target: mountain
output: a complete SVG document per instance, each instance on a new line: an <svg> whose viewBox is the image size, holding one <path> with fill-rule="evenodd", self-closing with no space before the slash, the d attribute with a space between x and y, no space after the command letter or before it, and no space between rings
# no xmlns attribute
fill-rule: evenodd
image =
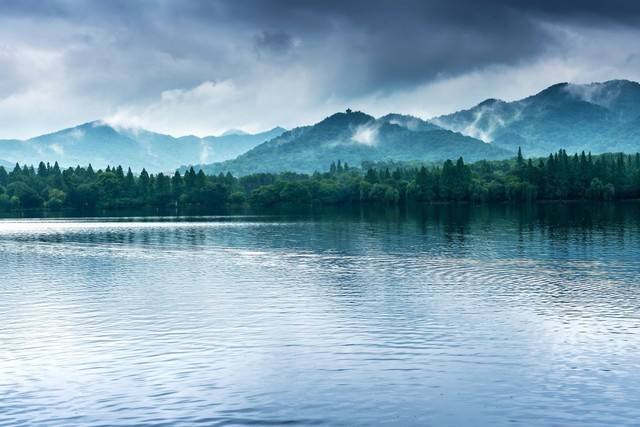
<svg viewBox="0 0 640 427"><path fill-rule="evenodd" d="M95 167L104 167L108 165L124 165L138 171L144 168L150 171L172 171L184 164L191 164L212 161L222 161L234 158L259 144L282 134L286 129L278 128L256 134L247 134L235 132L223 136L199 138L195 136L174 137L141 129L122 129L113 127L101 121L94 121L71 128L25 140L0 140L0 158L12 164L19 163L36 164L41 161L53 163L57 161L63 166L86 165L90 163Z"/></svg>
<svg viewBox="0 0 640 427"><path fill-rule="evenodd" d="M250 134L238 131L228 132L220 136L211 136L203 138L203 141L210 146L213 152L211 157L204 162L215 160L216 161L222 161L235 158L262 143L272 139L281 135L287 130L281 127L277 127L268 131L256 134Z"/></svg>
<svg viewBox="0 0 640 427"><path fill-rule="evenodd" d="M380 123L394 124L408 129L412 131L421 131L442 130L443 128L436 125L427 121L421 119L410 115L404 115L392 113L379 118L378 121Z"/></svg>
<svg viewBox="0 0 640 427"><path fill-rule="evenodd" d="M471 108L426 121L409 115L389 114L376 119L362 112L337 113L312 126L299 127L289 131L279 127L263 133L248 134L238 130L230 130L219 136L196 137L192 135L175 137L140 129L125 129L96 121L25 140L0 140L0 159L8 165L57 161L64 167L90 164L100 168L111 165L131 166L133 170L172 171L183 165L194 165L211 173L231 171L236 174L246 174L259 171L283 171L311 172L328 168L331 162L341 160L358 166L364 161L440 161L462 156L468 161L509 157L521 146L525 156L545 156L560 149L571 152L590 151L595 154L606 152L636 152L640 150L640 84L626 80L613 80L608 82L585 84L558 83L526 98L511 102L494 99L488 99Z"/></svg>
<svg viewBox="0 0 640 427"><path fill-rule="evenodd" d="M386 160L407 161L411 160L438 161L457 158L461 156L468 160L489 159L500 159L512 156L512 152L483 142L477 139L444 129L415 117L392 114L377 119L364 113L348 111L344 113L337 113L312 126L299 127L285 133L252 149L233 160L197 166L208 173L230 172L241 175L257 172L276 172L280 171L309 172L327 170L331 162L339 160L358 166L364 161L379 161Z"/></svg>
<svg viewBox="0 0 640 427"><path fill-rule="evenodd" d="M221 134L221 136L238 135L249 135L248 133L238 129L230 129Z"/></svg>
<svg viewBox="0 0 640 427"><path fill-rule="evenodd" d="M612 152L637 152L640 148L640 83L624 80L613 80L600 83L582 84L558 83L530 97L512 102L489 99L472 108L432 119L433 124L515 151L520 145L526 155L543 156L562 148L570 152L589 151L595 153Z"/></svg>

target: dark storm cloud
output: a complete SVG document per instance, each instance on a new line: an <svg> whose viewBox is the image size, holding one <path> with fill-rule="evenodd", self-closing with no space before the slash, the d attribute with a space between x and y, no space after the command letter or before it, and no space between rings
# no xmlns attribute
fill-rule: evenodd
<svg viewBox="0 0 640 427"><path fill-rule="evenodd" d="M369 99L411 92L420 87L497 67L524 69L549 58L570 58L574 63L562 66L569 70L586 63L580 55L594 56L591 45L622 55L614 58L630 70L638 68L635 34L640 23L640 2L613 0L606 1L440 0L351 0L217 0L92 0L0 0L0 126L10 126L22 119L9 116L19 110L29 115L29 105L36 103L45 111L50 104L52 124L63 110L71 117L74 105L82 115L108 114L124 105L142 111L151 103L205 102L212 93L223 103L260 92L263 104L236 105L236 109L260 124L258 111L251 117L251 106L286 112L286 106L299 101L288 113L311 110L311 105L343 105L353 99ZM64 109L57 106L61 99L69 103ZM588 31L600 31L596 38ZM217 112L210 109L203 117Z"/></svg>
<svg viewBox="0 0 640 427"><path fill-rule="evenodd" d="M564 24L598 26L632 26L640 23L640 2L620 1L523 1L519 0L489 1L466 0L458 1L389 1L377 0L355 1L301 1L289 0L229 2L214 11L242 24L292 34L302 40L302 46L316 46L323 43L331 44L332 57L324 59L339 62L344 68L344 89L354 93L409 87L439 77L454 75L489 65L513 64L542 55L562 42L545 24Z"/></svg>
<svg viewBox="0 0 640 427"><path fill-rule="evenodd" d="M227 66L234 61L217 44L234 40L240 49L253 43L258 51L285 52L292 48L294 39L300 40L301 60L316 67L329 60L336 69L335 87L346 96L413 86L438 77L449 76L495 64L514 64L543 54L560 42L543 24L549 22L611 26L637 24L640 13L640 2L622 1L540 1L496 0L426 1L422 0L310 1L283 0L161 1L156 2L112 0L83 2L70 0L12 1L0 1L3 15L23 15L35 19L49 18L94 26L113 33L112 48L149 48L178 60L191 58L209 65L203 69L223 76L234 71ZM196 73L192 78L177 78L181 84L200 79L202 73Z"/></svg>
<svg viewBox="0 0 640 427"><path fill-rule="evenodd" d="M512 0L503 2L505 6L517 9L524 13L554 21L566 22L571 21L586 24L595 24L599 25L606 24L636 25L640 19L640 3L632 0L610 0L606 1L596 0L573 0L563 1L533 0L525 1Z"/></svg>
<svg viewBox="0 0 640 427"><path fill-rule="evenodd" d="M294 40L291 35L282 31L264 31L254 36L255 44L259 51L266 51L276 53L284 53L294 46Z"/></svg>
<svg viewBox="0 0 640 427"><path fill-rule="evenodd" d="M513 63L542 53L552 41L549 36L538 24L508 5L465 2L377 1L354 1L348 2L241 1L228 3L211 11L216 17L222 14L240 27L263 29L279 34L291 35L299 39L304 59L318 66L328 62L338 69L333 84L340 93L351 96L374 91L385 91L407 87L441 76L452 75L488 65ZM208 9L205 5L201 17L207 15Z"/></svg>
<svg viewBox="0 0 640 427"><path fill-rule="evenodd" d="M148 46L176 58L196 57L200 60L215 61L216 68L224 69L227 59L215 46L219 31L224 31L224 38L237 39L240 45L247 34L260 51L284 52L290 49L294 38L301 40L300 49L307 49L300 58L313 64L332 60L343 71L344 89L355 93L413 85L441 76L448 76L493 64L510 64L543 54L559 42L542 24L549 22L611 26L637 24L640 13L640 2L626 1L544 1L496 0L426 1L422 0L310 1L283 0L163 1L155 2L114 0L98 1L4 1L0 3L3 14L22 15L35 18L46 16L113 29L121 44ZM332 57L318 58L314 56L332 53Z"/></svg>

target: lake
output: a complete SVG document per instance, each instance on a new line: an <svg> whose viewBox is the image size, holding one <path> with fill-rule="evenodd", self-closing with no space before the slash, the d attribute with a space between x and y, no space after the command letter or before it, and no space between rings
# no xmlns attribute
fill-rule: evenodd
<svg viewBox="0 0 640 427"><path fill-rule="evenodd" d="M530 207L434 206L420 210L340 211L227 216L0 220L0 426L197 425L256 425L607 426L640 425L640 204L543 204Z"/></svg>

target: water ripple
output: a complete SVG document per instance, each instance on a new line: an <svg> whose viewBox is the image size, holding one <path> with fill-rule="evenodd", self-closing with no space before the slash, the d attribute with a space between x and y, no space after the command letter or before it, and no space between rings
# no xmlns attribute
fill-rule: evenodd
<svg viewBox="0 0 640 427"><path fill-rule="evenodd" d="M640 417L640 295L637 278L640 273L640 233L635 215L622 216L625 222L585 229L534 220L526 226L507 214L489 220L483 215L459 225L444 218L387 222L348 218L326 220L277 220L253 217L170 220L48 220L0 221L0 426L203 425L509 425L633 425Z"/></svg>

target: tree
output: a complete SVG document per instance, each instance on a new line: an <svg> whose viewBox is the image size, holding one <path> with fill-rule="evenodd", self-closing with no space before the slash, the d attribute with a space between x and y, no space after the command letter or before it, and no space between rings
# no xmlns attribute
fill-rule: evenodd
<svg viewBox="0 0 640 427"><path fill-rule="evenodd" d="M279 200L279 192L275 185L270 184L258 187L251 192L251 196L250 201L252 205L261 206L271 206L276 204Z"/></svg>
<svg viewBox="0 0 640 427"><path fill-rule="evenodd" d="M521 147L519 145L517 155L517 164L518 168L522 168L524 165L524 159L522 153Z"/></svg>
<svg viewBox="0 0 640 427"><path fill-rule="evenodd" d="M78 209L92 209L96 207L99 197L97 189L91 184L81 184L70 190L67 196L67 203L72 207Z"/></svg>
<svg viewBox="0 0 640 427"><path fill-rule="evenodd" d="M361 168L349 168L339 160L327 172L308 175L293 172L261 173L236 178L228 172L212 176L190 168L182 175L177 171L170 177L162 173L153 175L144 170L136 177L129 168L126 174L121 166L94 171L91 165L61 170L58 164L51 165L40 162L37 167L16 164L10 172L0 166L0 209L41 208L57 209L63 207L83 209L155 206L199 206L217 208L228 204L275 205L301 206L311 204L342 204L351 203L398 204L408 202L454 201L527 203L535 200L572 199L614 200L640 197L640 155L576 153L569 155L564 149L540 159L523 159L521 150L516 160L482 161L467 165L461 157L456 161L448 160L440 165L411 164L388 161L379 163L368 162Z"/></svg>
<svg viewBox="0 0 640 427"><path fill-rule="evenodd" d="M140 174L138 181L138 193L144 197L148 195L149 191L150 176L149 175L147 171L143 168L143 169Z"/></svg>
<svg viewBox="0 0 640 427"><path fill-rule="evenodd" d="M217 183L205 183L203 187L199 191L199 196L200 202L203 206L212 207L218 207L223 206L227 199L228 195L228 190L223 184Z"/></svg>
<svg viewBox="0 0 640 427"><path fill-rule="evenodd" d="M279 194L279 201L282 203L296 204L303 205L311 203L311 195L307 187L301 183L295 182L290 182L285 184Z"/></svg>
<svg viewBox="0 0 640 427"><path fill-rule="evenodd" d="M11 197L16 197L19 201L20 207L28 209L34 208L38 208L42 207L43 200L39 194L35 190L25 183L21 181L17 181L12 183L7 186L6 190L7 194Z"/></svg>
<svg viewBox="0 0 640 427"><path fill-rule="evenodd" d="M0 186L4 187L5 186L9 183L8 182L9 177L4 167L0 166Z"/></svg>
<svg viewBox="0 0 640 427"><path fill-rule="evenodd" d="M177 170L171 180L171 189L173 197L176 199L182 194L184 185L183 179L178 171Z"/></svg>
<svg viewBox="0 0 640 427"><path fill-rule="evenodd" d="M378 174L376 170L372 168L371 168L369 169L368 169L365 177L365 181L371 184L375 184L379 182L379 178Z"/></svg>

